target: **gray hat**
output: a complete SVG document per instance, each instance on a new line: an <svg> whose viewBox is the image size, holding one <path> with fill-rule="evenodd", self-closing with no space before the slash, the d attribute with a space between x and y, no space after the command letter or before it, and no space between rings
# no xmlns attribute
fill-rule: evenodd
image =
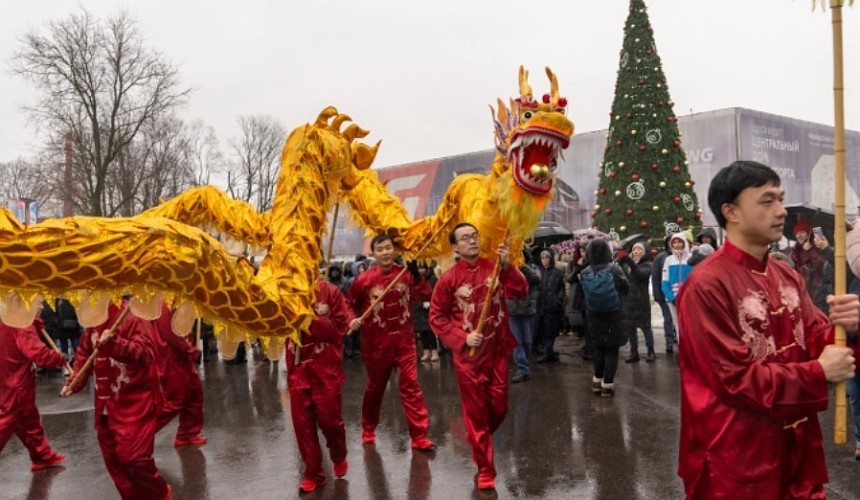
<svg viewBox="0 0 860 500"><path fill-rule="evenodd" d="M552 254L551 251L547 250L542 250L540 253L540 257L544 257L545 256L551 258L552 258Z"/></svg>

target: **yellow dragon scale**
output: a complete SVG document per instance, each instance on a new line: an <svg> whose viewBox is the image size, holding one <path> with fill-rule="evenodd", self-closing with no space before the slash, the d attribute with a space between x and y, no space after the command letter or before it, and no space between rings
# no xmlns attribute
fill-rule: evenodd
<svg viewBox="0 0 860 500"><path fill-rule="evenodd" d="M108 292L116 302L122 293L131 293L145 301L162 297L179 307L191 301L197 313L215 324L228 349L243 337L261 337L267 352L276 356L282 340L299 341L298 332L306 329L313 316L314 288L328 212L336 195L348 202L354 219L370 233L388 232L411 259L443 223L473 222L480 230L484 251L490 254L505 235L512 250L519 250L536 225L545 202L549 199L558 155L568 144L574 126L564 115L566 100L559 96L555 76L547 69L553 89L539 102L532 98L526 70L520 68L520 98L511 101L510 110L501 103L494 119L498 154L488 175L461 175L452 182L437 213L413 222L397 198L391 195L370 168L378 148L357 141L368 133L353 123L341 132L340 126L350 119L332 107L324 109L315 121L295 129L286 140L271 211L258 214L250 204L234 200L212 186L195 188L128 220L82 217L54 219L24 228L6 209L0 209L0 298L18 297L22 300L4 300L0 315L11 317L11 307L33 314L29 303L39 293L49 298L63 294L77 306L86 306L97 292ZM200 228L214 228L237 240L267 250L258 272L228 254L223 246ZM428 258L451 253L446 237L438 237L421 257ZM277 344L268 345L271 338L280 339Z"/></svg>

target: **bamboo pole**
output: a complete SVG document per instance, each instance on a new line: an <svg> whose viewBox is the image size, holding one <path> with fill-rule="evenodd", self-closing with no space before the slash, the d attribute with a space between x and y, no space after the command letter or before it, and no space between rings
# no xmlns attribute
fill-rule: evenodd
<svg viewBox="0 0 860 500"><path fill-rule="evenodd" d="M99 347L96 347L79 371L75 375L71 382L64 386L61 395L65 396L69 395L80 380L84 374L88 372L99 352ZM108 332L107 339L108 340L113 336L120 325L130 311L130 304L127 304Z"/></svg>
<svg viewBox="0 0 860 500"><path fill-rule="evenodd" d="M496 259L491 276L487 294L484 300L480 318L474 332L481 333L486 321L492 301L492 295L496 287L501 268L501 258L500 256ZM477 347L471 347L469 351L469 356L474 357L477 352ZM503 239L504 243L507 239L508 231L506 229Z"/></svg>
<svg viewBox="0 0 860 500"><path fill-rule="evenodd" d="M49 334L45 329L40 329L40 333L42 337L45 341L50 347L54 351L65 356L62 352L57 346ZM72 373L72 367L67 360L64 367L66 371L65 375L68 376Z"/></svg>
<svg viewBox="0 0 860 500"><path fill-rule="evenodd" d="M843 0L831 0L830 5L832 17L833 51L834 66L833 70L834 118L834 130L835 138L834 154L835 158L834 181L834 295L841 295L846 293L845 253L845 140L842 25L842 10ZM835 384L834 421L834 444L845 444L847 440L847 424L846 387L844 382ZM836 325L835 330L835 346L846 347L846 332L844 327Z"/></svg>
<svg viewBox="0 0 860 500"><path fill-rule="evenodd" d="M406 271L409 268L405 266L392 281L388 285L383 291L371 304L358 319L362 323L376 306L385 296L390 289L395 285ZM446 219L417 252L413 258L417 260L431 244L458 212L452 211L451 215Z"/></svg>

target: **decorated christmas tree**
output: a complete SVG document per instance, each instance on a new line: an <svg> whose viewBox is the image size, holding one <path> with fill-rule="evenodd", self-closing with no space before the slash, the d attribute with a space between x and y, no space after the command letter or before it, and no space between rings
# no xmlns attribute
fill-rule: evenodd
<svg viewBox="0 0 860 500"><path fill-rule="evenodd" d="M666 235L700 225L701 214L680 137L675 114L645 5L643 0L631 0L624 30L624 36L603 161L600 165L600 180L593 213L594 225L614 238L622 239L638 233L644 234L655 248L661 248Z"/></svg>

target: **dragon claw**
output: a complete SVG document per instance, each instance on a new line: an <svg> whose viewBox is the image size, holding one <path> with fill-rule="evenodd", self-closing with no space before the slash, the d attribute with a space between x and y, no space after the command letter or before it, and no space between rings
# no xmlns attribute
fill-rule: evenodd
<svg viewBox="0 0 860 500"><path fill-rule="evenodd" d="M330 126L330 130L334 131L339 133L341 125L345 122L352 120L348 115L344 114L338 114L332 122Z"/></svg>
<svg viewBox="0 0 860 500"><path fill-rule="evenodd" d="M316 121L315 125L319 127L324 128L328 126L328 120L332 117L338 115L338 112L336 108L332 106L328 106L321 111Z"/></svg>
<svg viewBox="0 0 860 500"><path fill-rule="evenodd" d="M351 142L358 138L362 138L368 135L369 131L361 128L356 124L351 124L341 133L347 140Z"/></svg>

